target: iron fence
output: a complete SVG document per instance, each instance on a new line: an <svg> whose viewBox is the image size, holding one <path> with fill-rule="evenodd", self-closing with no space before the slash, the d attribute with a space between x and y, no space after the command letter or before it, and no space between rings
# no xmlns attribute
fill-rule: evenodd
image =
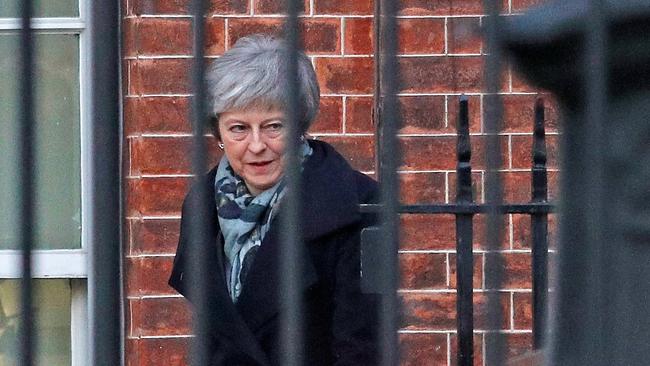
<svg viewBox="0 0 650 366"><path fill-rule="evenodd" d="M367 290L382 293L381 322L382 365L397 365L399 361L398 329L399 325L398 274L398 214L456 214L457 267L458 364L471 365L473 361L473 216L480 213L488 213L488 251L495 251L496 261L490 262L494 267L487 270L493 290L501 287L502 265L498 249L500 241L502 215L512 213L531 214L533 229L535 347L543 344L544 315L547 287L546 269L547 255L547 215L553 208L547 201L543 113L543 104L537 104L534 136L533 195L531 203L503 205L500 167L499 123L502 116L498 91L501 57L498 45L500 1L490 0L485 2L488 39L486 125L488 133L487 203L475 204L472 194L471 160L467 98L461 98L458 125L458 186L455 204L425 205L400 205L398 198L399 185L396 173L400 158L397 136L400 120L398 101L399 77L396 17L398 10L397 1L377 0L376 23L379 37L377 55L378 89L375 97L379 100L378 127L379 150L378 175L381 185L382 204L360 206L362 212L379 212L381 217L381 241L364 241L364 285ZM119 7L117 1L94 2L91 22L93 30L93 152L94 200L92 218L93 244L91 248L92 270L89 275L91 361L93 365L119 365L122 346L120 330L120 227L121 211L120 198L119 59ZM23 162L21 219L23 262L21 341L21 366L32 366L34 348L33 321L31 312L30 259L35 222L33 215L33 141L33 54L30 1L23 1L22 37L22 156ZM287 173L289 190L285 198L284 246L281 278L284 306L282 334L283 365L302 365L299 283L300 229L298 213L300 178L296 138L289 138ZM192 169L195 176L201 176L206 166L206 148L204 139L205 91L204 79L205 1L194 0L192 4L193 40L192 89L193 93L191 118L193 129ZM208 270L204 257L194 253L195 277L188 281L196 285L190 289L194 300L194 337L191 355L191 365L209 365L209 322L205 321L208 308L206 277ZM301 1L289 0L285 34L290 50L287 57L291 77L286 81L291 97L296 95L297 51L300 47L299 22L298 14ZM208 204L208 191L195 194L189 237L196 242L204 242ZM501 316L497 291L488 291L489 331L499 330ZM488 345L487 361L492 365L503 364L503 345L500 337L493 337L495 343ZM297 137L298 99L291 98L287 112L291 136Z"/></svg>

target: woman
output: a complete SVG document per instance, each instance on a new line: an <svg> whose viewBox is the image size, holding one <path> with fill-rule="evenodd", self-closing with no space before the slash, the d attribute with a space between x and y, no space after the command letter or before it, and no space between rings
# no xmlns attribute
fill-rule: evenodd
<svg viewBox="0 0 650 366"><path fill-rule="evenodd" d="M212 365L280 365L279 276L282 199L285 192L286 103L285 73L286 43L268 36L256 35L241 39L221 57L214 61L207 75L213 130L224 153L220 163L197 183L209 188L212 209L208 219L210 240L197 248L188 238L189 202L197 189L191 189L183 205L180 239L169 284L180 293L187 297L187 274L195 267L188 263L188 252L197 251L209 259L210 276L207 280L210 306L209 316L213 356ZM303 200L300 213L305 255L303 259L305 360L306 365L377 365L376 333L377 299L360 291L360 231L370 220L359 213L358 204L372 202L377 194L376 182L351 168L343 157L328 144L302 137L299 150L302 166ZM304 135L317 114L319 103L319 88L310 59L299 53L299 95L301 107L298 129Z"/></svg>

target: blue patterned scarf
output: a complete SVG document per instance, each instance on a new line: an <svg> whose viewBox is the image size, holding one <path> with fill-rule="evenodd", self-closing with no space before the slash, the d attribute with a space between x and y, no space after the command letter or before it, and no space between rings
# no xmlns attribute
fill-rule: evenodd
<svg viewBox="0 0 650 366"><path fill-rule="evenodd" d="M226 276L229 293L234 303L237 299L241 292L244 281L251 268L255 255L269 229L271 222L277 211L278 203L284 195L285 182L283 178L272 187L255 196L251 195L243 179L234 173L225 154L219 163L215 179L215 192L216 204L221 231L224 237L224 250L227 260ZM303 162L313 151L306 141L301 146L300 151Z"/></svg>

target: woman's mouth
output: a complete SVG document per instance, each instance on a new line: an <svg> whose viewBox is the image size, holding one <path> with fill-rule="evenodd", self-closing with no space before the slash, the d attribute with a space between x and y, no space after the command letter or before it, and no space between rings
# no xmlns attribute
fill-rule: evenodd
<svg viewBox="0 0 650 366"><path fill-rule="evenodd" d="M261 162L252 162L248 164L255 166L256 167L262 167L267 165L271 163L271 161L265 161Z"/></svg>

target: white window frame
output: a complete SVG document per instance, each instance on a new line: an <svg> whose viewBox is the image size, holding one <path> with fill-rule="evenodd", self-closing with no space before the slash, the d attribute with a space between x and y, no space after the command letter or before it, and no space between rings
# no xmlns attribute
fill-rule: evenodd
<svg viewBox="0 0 650 366"><path fill-rule="evenodd" d="M88 366L88 286L87 281L89 270L88 248L92 241L90 222L92 208L91 189L92 185L91 166L92 161L91 146L91 68L90 61L91 45L90 8L92 0L79 0L79 17L32 18L32 26L38 33L55 34L75 34L79 36L79 108L81 149L80 153L81 199L81 249L32 250L33 277L40 279L66 279L70 280L71 296L71 366ZM0 279L19 279L22 274L20 250L0 250ZM0 18L0 32L21 30L21 18Z"/></svg>

